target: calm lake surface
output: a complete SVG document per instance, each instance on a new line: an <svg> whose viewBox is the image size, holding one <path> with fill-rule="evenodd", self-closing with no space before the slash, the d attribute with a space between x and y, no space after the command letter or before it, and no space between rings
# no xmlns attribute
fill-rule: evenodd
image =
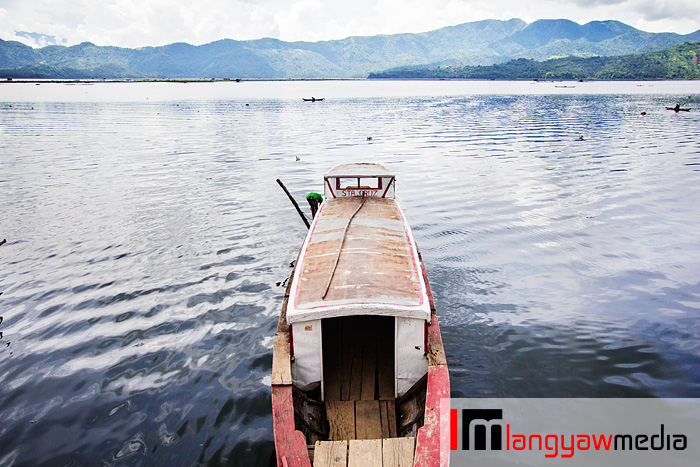
<svg viewBox="0 0 700 467"><path fill-rule="evenodd" d="M453 397L700 397L700 82L562 83L329 81L323 82L0 84L0 242L0 332L0 465L266 465L274 449L269 391L272 347L285 280L305 235L305 227L274 179L281 178L300 202L309 191L320 191L323 173L339 163L380 162L397 174L397 194L424 257L435 296L449 365ZM664 109L680 101L692 111L676 113ZM324 102L302 102L313 95Z"/></svg>

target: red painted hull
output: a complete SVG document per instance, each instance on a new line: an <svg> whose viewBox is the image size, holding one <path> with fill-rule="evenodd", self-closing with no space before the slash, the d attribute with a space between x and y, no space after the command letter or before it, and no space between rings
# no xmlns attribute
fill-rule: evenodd
<svg viewBox="0 0 700 467"><path fill-rule="evenodd" d="M311 467L311 463L308 455L306 441L303 434L295 429L294 416L291 385L272 385L272 402L273 424L277 462L278 467Z"/></svg>
<svg viewBox="0 0 700 467"><path fill-rule="evenodd" d="M347 164L335 168L324 176L327 200L318 212L296 262L297 274L292 273L285 294L274 342L271 381L272 409L277 466L282 467L311 467L313 457L320 463L346 455L348 462L380 466L385 457L418 467L440 467L449 465L449 441L441 442L441 422L442 400L450 397L449 374L434 302L426 270L410 230L394 199L394 177L378 164ZM342 251L346 251L342 272L346 277L330 289ZM364 205L364 209L349 232L351 221ZM333 187L348 196L337 199Z"/></svg>
<svg viewBox="0 0 700 467"><path fill-rule="evenodd" d="M424 424L418 431L414 461L414 467L440 467L449 465L449 443L441 443L440 435L441 431L440 403L441 399L450 397L449 375L442 343L441 335L432 295L425 268L421 261L422 271L428 291L432 312L431 323L425 328L428 345L428 370ZM279 371L273 360L272 408L273 424L277 463L278 467L312 467L304 434L295 428L292 394L292 386L287 378L275 377L275 373ZM279 339L289 356L288 329L281 319L278 333L283 337ZM282 314L286 313L286 298Z"/></svg>

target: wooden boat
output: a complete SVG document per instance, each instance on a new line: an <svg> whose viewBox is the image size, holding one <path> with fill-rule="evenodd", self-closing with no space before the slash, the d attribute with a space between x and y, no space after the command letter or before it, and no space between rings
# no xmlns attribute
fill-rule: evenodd
<svg viewBox="0 0 700 467"><path fill-rule="evenodd" d="M682 111L688 112L692 109L688 108L684 108L670 107L666 107L666 110L672 110L677 112Z"/></svg>
<svg viewBox="0 0 700 467"><path fill-rule="evenodd" d="M434 304L425 267L404 216L394 197L395 177L379 164L347 164L335 168L324 176L324 198L301 249L285 294L274 342L271 385L273 418L277 465L317 467L332 465L385 466L393 465L428 466L448 465L449 446L440 444L440 398L449 398L449 376Z"/></svg>
<svg viewBox="0 0 700 467"><path fill-rule="evenodd" d="M305 101L310 102L317 102L324 101L325 98L318 98L313 97L309 98L301 98Z"/></svg>

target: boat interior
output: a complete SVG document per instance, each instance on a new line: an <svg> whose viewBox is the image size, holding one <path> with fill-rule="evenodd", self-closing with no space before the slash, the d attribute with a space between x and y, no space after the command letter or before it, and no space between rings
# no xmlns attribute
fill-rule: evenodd
<svg viewBox="0 0 700 467"><path fill-rule="evenodd" d="M409 452L412 460L415 439L418 429L423 425L427 376L418 381L411 389L399 398L395 397L394 343L395 329L395 318L384 316L348 316L322 319L323 376L324 388L318 387L310 391L302 391L294 386L293 393L295 428L304 433L311 458L316 457L315 467L325 465L319 457L328 457L328 453L319 454L319 446L325 450L340 449L352 440L390 440L401 441L403 451ZM398 448L390 443L384 443L395 452ZM346 443L341 445L330 443L335 441Z"/></svg>

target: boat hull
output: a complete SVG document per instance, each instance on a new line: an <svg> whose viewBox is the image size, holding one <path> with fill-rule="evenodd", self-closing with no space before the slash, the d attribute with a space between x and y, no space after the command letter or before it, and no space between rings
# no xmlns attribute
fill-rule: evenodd
<svg viewBox="0 0 700 467"><path fill-rule="evenodd" d="M271 382L272 407L277 466L378 465L442 466L449 463L448 443L440 443L441 425L447 418L439 415L450 395L449 374L434 302L425 266L407 221L394 196L395 177L379 164L362 163L339 165L324 175L324 200L316 214L297 258L285 292L274 342Z"/></svg>
<svg viewBox="0 0 700 467"><path fill-rule="evenodd" d="M295 394L301 391L293 389L291 366L293 359L291 352L291 345L293 338L286 320L287 305L289 301L291 279L285 293L274 343L272 381L272 410L277 466L298 466L309 467L313 466L314 448L300 428L303 421L299 420L299 414L295 417ZM440 410L446 408L440 404L442 399L449 399L450 393L449 374L436 311L425 267L421 257L420 262L421 272L427 288L432 318L425 328L427 345L426 356L428 363L424 396L417 398L424 401L422 425L414 430L415 446L412 465L416 467L433 467L449 465L449 445L440 442L441 424ZM316 446L320 445L317 440Z"/></svg>

